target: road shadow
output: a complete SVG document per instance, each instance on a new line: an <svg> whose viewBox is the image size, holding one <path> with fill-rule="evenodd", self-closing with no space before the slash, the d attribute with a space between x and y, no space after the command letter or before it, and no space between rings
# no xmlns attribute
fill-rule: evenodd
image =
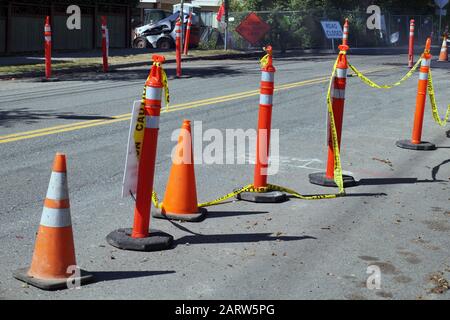
<svg viewBox="0 0 450 320"><path fill-rule="evenodd" d="M433 168L431 173L433 181L438 182L444 182L443 180L438 180L436 179L437 175L438 174L441 167L445 165L450 163L450 159L443 161L442 163L438 165ZM446 182L448 181L444 181Z"/></svg>
<svg viewBox="0 0 450 320"><path fill-rule="evenodd" d="M94 275L95 282L101 282L119 280L138 278L153 276L176 273L175 271L169 270L167 271L100 271L90 272Z"/></svg>
<svg viewBox="0 0 450 320"><path fill-rule="evenodd" d="M58 77L61 82L66 81L135 81L141 78L144 84L149 72L151 64L149 64L147 68L144 66L131 69L115 69L106 74L92 71L81 72L77 74L60 74ZM239 69L226 66L209 66L204 68L192 67L185 67L182 68L182 79L191 78L217 78L238 76L244 74L249 74L248 70L244 71L237 70ZM176 75L176 67L164 67L168 78L171 81L177 80ZM259 73L259 71L256 67L254 73Z"/></svg>
<svg viewBox="0 0 450 320"><path fill-rule="evenodd" d="M375 197L375 198L387 196L387 194L385 193L354 193L350 194L346 193L343 197Z"/></svg>
<svg viewBox="0 0 450 320"><path fill-rule="evenodd" d="M265 214L267 214L270 212L262 211L209 211L208 210L207 219L214 218L232 217L237 216L245 216L245 215L249 216Z"/></svg>
<svg viewBox="0 0 450 320"><path fill-rule="evenodd" d="M220 234L204 235L200 234L183 236L175 241L175 246L185 244L187 243L192 244L209 244L232 243L251 243L271 241L289 241L312 240L316 240L317 238L310 236L275 236L271 233L244 233L242 234Z"/></svg>
<svg viewBox="0 0 450 320"><path fill-rule="evenodd" d="M37 122L40 120L58 119L71 120L110 120L115 119L107 116L97 115L85 115L75 114L71 112L65 112L65 113L49 110L34 110L27 108L14 108L16 109L2 110L0 108L0 127L12 127L18 124L32 124Z"/></svg>
<svg viewBox="0 0 450 320"><path fill-rule="evenodd" d="M420 180L417 178L372 178L368 179L362 179L357 182L357 185L360 186L364 185L368 186L375 185L385 185L406 184L427 183L441 182L435 179L431 180Z"/></svg>

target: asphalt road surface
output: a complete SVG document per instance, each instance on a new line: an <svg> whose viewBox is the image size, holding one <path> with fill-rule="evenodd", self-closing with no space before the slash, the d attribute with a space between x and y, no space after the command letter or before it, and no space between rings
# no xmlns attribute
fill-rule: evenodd
<svg viewBox="0 0 450 320"><path fill-rule="evenodd" d="M282 204L260 204L232 201L210 208L208 218L200 223L181 223L152 219L151 226L173 234L176 246L171 250L149 253L122 251L108 245L104 237L114 229L132 226L134 204L132 199L120 197L129 125L129 115L133 101L140 98L148 67L119 70L107 75L92 73L65 75L57 82L45 83L31 79L0 81L0 184L0 298L41 299L448 299L450 295L435 279L450 279L450 150L449 127L441 128L433 122L428 103L425 117L423 139L437 144L438 150L430 152L407 151L394 146L397 140L410 138L417 86L418 73L400 87L385 91L372 89L353 76L348 81L342 147L342 169L361 183L356 187L347 189L348 197L331 200L305 201L293 199ZM255 128L258 114L258 90L260 73L257 59L191 62L184 64L185 79L173 79L174 65L167 65L172 102L169 112L162 113L154 189L162 196L171 164L172 132L180 127L183 119L202 122L202 130L217 129L225 135L225 129ZM309 184L309 173L324 170L326 163L326 87L335 56L275 58L277 90L274 97L273 128L279 130L280 171L269 178L269 182L292 188L303 194L320 194L337 191ZM30 287L12 278L13 270L29 266L51 171L52 160L56 152L67 153L71 208L78 266L95 273L98 282L77 289L49 292ZM246 158L247 164L196 164L197 191L200 202L212 200L252 181L254 149L251 145L235 159ZM381 83L393 83L407 72L405 56L350 56L350 62ZM433 74L441 115L449 102L450 66L433 62ZM369 266L378 266L381 271L381 289L369 290L366 285ZM236 147L232 144L225 148L230 153ZM204 141L203 150L211 142Z"/></svg>

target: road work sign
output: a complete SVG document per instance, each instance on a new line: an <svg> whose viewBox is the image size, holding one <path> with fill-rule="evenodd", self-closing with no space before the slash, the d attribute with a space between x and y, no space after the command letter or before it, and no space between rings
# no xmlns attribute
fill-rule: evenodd
<svg viewBox="0 0 450 320"><path fill-rule="evenodd" d="M343 37L343 31L341 26L339 22L337 21L321 21L321 24L327 39L342 39Z"/></svg>
<svg viewBox="0 0 450 320"><path fill-rule="evenodd" d="M245 39L253 45L256 45L265 35L270 29L270 25L265 22L258 16L253 12L252 12L241 22L235 30L237 32Z"/></svg>
<svg viewBox="0 0 450 320"><path fill-rule="evenodd" d="M139 127L138 119L141 105L141 101L135 101L133 105L132 115L131 117L129 134L126 157L124 175L122 187L122 197L130 196L132 194L136 194L137 188L138 172L139 164L139 160L136 148L135 137L135 130L139 129L144 130L143 126Z"/></svg>

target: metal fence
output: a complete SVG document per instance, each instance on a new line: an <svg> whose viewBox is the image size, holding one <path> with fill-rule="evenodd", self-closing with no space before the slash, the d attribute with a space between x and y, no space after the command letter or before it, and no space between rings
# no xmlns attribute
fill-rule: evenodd
<svg viewBox="0 0 450 320"><path fill-rule="evenodd" d="M228 43L228 48L239 50L252 50L271 43L274 48L283 50L292 49L331 49L333 45L332 41L326 38L321 25L321 21L331 20L343 22L344 18L350 18L350 33L349 42L351 47L378 47L401 46L407 45L409 40L409 19L415 19L416 23L415 39L417 44L425 43L426 38L432 35L437 39L437 33L433 32L434 21L433 16L419 15L394 15L384 12L381 21L381 30L369 30L367 27L368 13L359 11L337 11L309 10L307 11L269 11L254 12L262 21L270 26L269 30L259 41L252 43L247 40L237 31L240 24L248 17L251 12L234 12L229 14ZM208 48L222 48L224 44L224 25L220 24L219 29L205 28L202 38L201 47ZM259 31L255 25L255 32Z"/></svg>

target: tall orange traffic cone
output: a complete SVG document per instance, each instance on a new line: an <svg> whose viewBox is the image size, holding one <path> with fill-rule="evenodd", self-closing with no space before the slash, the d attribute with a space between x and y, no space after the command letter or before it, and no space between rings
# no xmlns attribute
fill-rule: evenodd
<svg viewBox="0 0 450 320"><path fill-rule="evenodd" d="M447 42L448 36L449 35L445 34L440 54L438 61L443 62L448 62L448 49Z"/></svg>
<svg viewBox="0 0 450 320"><path fill-rule="evenodd" d="M191 126L189 120L184 120L178 140L178 144L172 157L172 166L166 189L166 191L161 208L153 212L153 217L158 218L163 218L171 220L180 220L194 222L202 220L207 212L205 208L198 207L192 146Z"/></svg>
<svg viewBox="0 0 450 320"><path fill-rule="evenodd" d="M53 168L41 218L40 225L37 235L35 244L35 248L30 268L16 270L13 275L17 279L44 290L55 290L68 288L69 283L80 284L84 284L93 280L93 275L77 268L74 243L71 222L66 167L66 158L64 154L57 153L54 160ZM78 274L76 270L80 271Z"/></svg>

